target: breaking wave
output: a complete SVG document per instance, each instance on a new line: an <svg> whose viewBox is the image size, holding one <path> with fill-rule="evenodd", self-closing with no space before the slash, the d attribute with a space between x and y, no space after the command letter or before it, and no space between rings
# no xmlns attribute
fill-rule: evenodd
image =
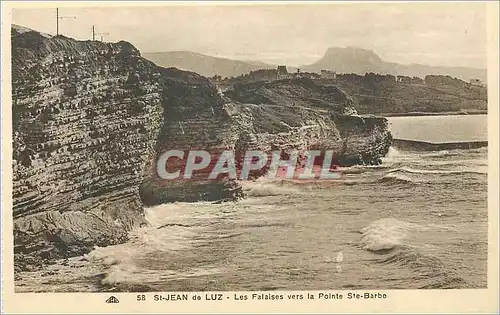
<svg viewBox="0 0 500 315"><path fill-rule="evenodd" d="M129 242L112 246L96 248L86 256L89 259L106 266L106 270L100 282L105 288L118 291L153 291L166 282L173 279L194 277L220 273L221 269L211 266L189 266L188 259L183 257L187 251L211 241L217 238L232 237L234 233L218 233L214 234L206 232L209 227L219 220L221 216L231 216L231 211L220 212L219 209L224 205L217 205L206 202L198 202L196 203L175 203L162 205L150 208L145 208L146 219L151 225L138 228L129 233Z"/></svg>
<svg viewBox="0 0 500 315"><path fill-rule="evenodd" d="M389 173L400 172L404 173L419 174L487 174L487 167L480 167L472 169L472 168L461 170L431 170L417 169L406 167L402 167L404 168L398 168L390 170Z"/></svg>
<svg viewBox="0 0 500 315"><path fill-rule="evenodd" d="M398 161L400 157L402 154L400 151L395 148L391 146L388 151L388 152L385 157L382 158L382 160L384 164L393 162Z"/></svg>
<svg viewBox="0 0 500 315"><path fill-rule="evenodd" d="M424 226L403 221L392 218L385 218L373 222L359 231L362 235L359 245L364 249L377 255L375 262L381 264L393 264L408 269L419 279L425 279L420 288L461 288L467 285L466 281L452 270L438 257L434 255L427 244L419 244L416 239L415 235L419 232L425 232L429 233L432 229L447 228L436 226Z"/></svg>
<svg viewBox="0 0 500 315"><path fill-rule="evenodd" d="M287 195L300 193L299 192L298 188L287 185L284 183L279 183L271 181L261 180L258 180L250 182L243 182L243 188L246 194L251 197L263 197L270 196Z"/></svg>
<svg viewBox="0 0 500 315"><path fill-rule="evenodd" d="M415 182L409 177L403 174L391 173L390 173L377 180L382 183L397 184L414 184Z"/></svg>
<svg viewBox="0 0 500 315"><path fill-rule="evenodd" d="M462 156L464 155L464 151L462 150L443 150L439 151L432 151L429 153L422 154L422 156L427 157L425 158L442 159L446 159L450 157Z"/></svg>

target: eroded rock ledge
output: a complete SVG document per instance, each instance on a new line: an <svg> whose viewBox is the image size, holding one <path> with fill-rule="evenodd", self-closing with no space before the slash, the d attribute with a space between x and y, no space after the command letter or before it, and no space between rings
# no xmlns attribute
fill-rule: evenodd
<svg viewBox="0 0 500 315"><path fill-rule="evenodd" d="M146 224L142 209L144 204L151 205L172 201L231 200L242 196L241 187L234 181L210 182L166 183L155 177L154 167L157 155L166 149L186 150L195 148L284 149L308 149L322 147L336 150L341 164L375 163L387 152L391 138L384 118L364 118L357 116L351 98L334 87L323 87L307 81L281 82L245 90L245 98L255 99L257 93L262 101L251 105L236 92L225 95L207 79L197 74L172 68L164 69L142 58L138 50L126 42L110 43L79 41L61 36L46 36L34 31L12 27L13 147L13 208L16 269L28 269L54 259L84 254L96 246L105 246L125 242L130 229Z"/></svg>

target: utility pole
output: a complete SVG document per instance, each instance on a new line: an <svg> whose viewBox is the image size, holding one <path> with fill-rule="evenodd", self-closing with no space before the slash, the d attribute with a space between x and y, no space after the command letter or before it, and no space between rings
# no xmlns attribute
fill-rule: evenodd
<svg viewBox="0 0 500 315"><path fill-rule="evenodd" d="M95 27L96 26L92 25L92 41L95 41Z"/></svg>
<svg viewBox="0 0 500 315"><path fill-rule="evenodd" d="M60 9L56 8L56 36L60 35L59 34L59 20L62 19L76 19L76 16L59 16L59 10Z"/></svg>

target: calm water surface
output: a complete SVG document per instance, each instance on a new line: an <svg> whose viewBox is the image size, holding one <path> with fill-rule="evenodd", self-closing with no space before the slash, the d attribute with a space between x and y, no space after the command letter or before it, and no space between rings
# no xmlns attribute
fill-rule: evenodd
<svg viewBox="0 0 500 315"><path fill-rule="evenodd" d="M487 115L458 115L456 116L430 116L408 117L389 117L390 127L394 138L399 139L417 140L433 142L478 141L487 141Z"/></svg>

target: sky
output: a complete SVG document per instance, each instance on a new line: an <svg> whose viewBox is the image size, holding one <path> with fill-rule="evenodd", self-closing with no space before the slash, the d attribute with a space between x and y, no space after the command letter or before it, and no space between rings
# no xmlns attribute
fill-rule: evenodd
<svg viewBox="0 0 500 315"><path fill-rule="evenodd" d="M418 63L436 66L459 66L479 68L486 68L486 3L455 2L427 3L358 3L272 4L187 4L144 6L123 6L123 1L119 7L98 7L92 2L90 7L66 7L60 4L60 16L75 18L60 19L60 34L79 39L91 39L92 25L100 32L110 33L102 37L107 41L128 40L142 52L154 52L186 50L221 57L243 60L257 60L273 64L304 65L315 62L323 56L328 47L344 47L351 46L374 50L383 60L405 64ZM15 8L12 13L12 23L28 27L45 33L56 34L56 12L54 8Z"/></svg>

